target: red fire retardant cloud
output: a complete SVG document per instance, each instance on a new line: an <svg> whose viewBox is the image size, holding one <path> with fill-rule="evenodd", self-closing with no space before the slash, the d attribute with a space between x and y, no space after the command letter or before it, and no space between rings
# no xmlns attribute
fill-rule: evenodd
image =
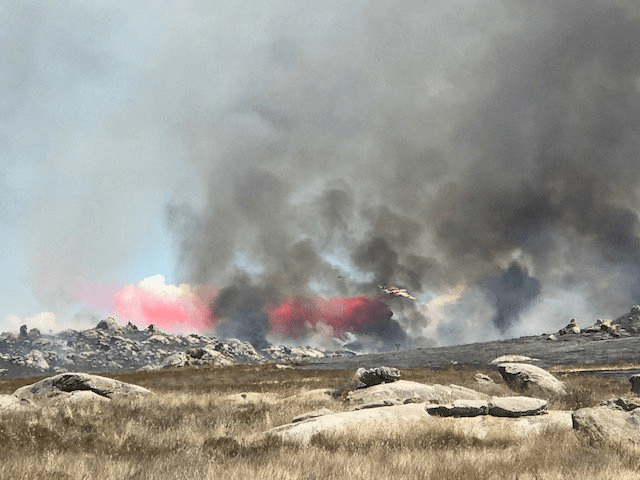
<svg viewBox="0 0 640 480"><path fill-rule="evenodd" d="M115 313L122 321L129 321L141 327L145 327L152 323L163 330L178 333L184 333L205 332L211 330L210 310L205 302L198 295L184 296L177 296L163 295L162 293L150 291L140 286L130 285L117 292L114 298L114 307Z"/></svg>
<svg viewBox="0 0 640 480"><path fill-rule="evenodd" d="M385 327L391 317L391 313L385 303L376 298L361 296L348 298L314 299L288 298L280 306L269 305L264 309L269 316L271 333L282 335L293 338L298 338L310 329L315 330L316 323L321 322L332 327L334 335L341 337L347 332L360 333L381 330Z"/></svg>

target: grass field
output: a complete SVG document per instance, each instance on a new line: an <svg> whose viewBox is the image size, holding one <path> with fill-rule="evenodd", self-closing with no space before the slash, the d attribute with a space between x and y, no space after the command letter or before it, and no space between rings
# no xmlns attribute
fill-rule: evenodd
<svg viewBox="0 0 640 480"><path fill-rule="evenodd" d="M455 427L455 421L434 425L413 424L391 431L364 430L332 435L316 435L309 447L284 443L275 437L257 435L275 426L289 423L297 415L324 407L337 411L344 409L341 398L354 383L354 371L283 369L265 365L110 374L106 376L150 388L155 394L149 397L107 402L53 406L49 409L3 413L0 420L0 478L7 479L320 479L568 479L611 479L640 478L640 447L621 444L589 444L570 431L548 431L542 434L518 439L508 433L482 442ZM570 410L595 405L613 396L629 395L629 382L592 375L565 374L559 377L567 384L568 394L549 398L549 408ZM477 370L458 365L445 370L418 369L402 371L403 379L429 383L458 384L496 395L510 395L496 371L482 371L497 382L481 389L472 379ZM0 393L12 393L15 389L38 379L1 379Z"/></svg>

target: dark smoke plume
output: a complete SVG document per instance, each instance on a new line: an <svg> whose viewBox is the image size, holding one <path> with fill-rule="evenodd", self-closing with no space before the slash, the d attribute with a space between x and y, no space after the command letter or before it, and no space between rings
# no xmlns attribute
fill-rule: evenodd
<svg viewBox="0 0 640 480"><path fill-rule="evenodd" d="M493 325L503 334L509 330L513 323L518 321L521 312L536 299L541 290L541 284L534 278L529 276L518 263L513 262L502 274L488 277L482 281L481 285L485 290L495 308L496 313L492 320Z"/></svg>
<svg viewBox="0 0 640 480"><path fill-rule="evenodd" d="M417 339L432 320L424 303L461 285L457 309L439 320L440 342L473 340L477 332L493 325L500 334L543 331L580 313L615 315L640 299L640 247L638 213L640 130L640 32L639 9L630 3L568 0L561 2L456 2L446 7L431 1L356 5L300 10L263 31L265 43L241 59L238 87L222 108L199 101L182 105L183 117L175 119L206 185L206 199L200 206L172 206L169 217L179 229L184 281L222 285L215 307L219 330L263 344L268 333L264 307L287 297L378 295L377 282L397 283L410 289L419 300L409 304L386 298L402 331L371 328L361 330L388 343L399 335ZM175 57L175 68L187 68L182 79L189 85L197 70ZM516 320L542 310L551 313L525 323ZM319 9L329 20L318 25ZM463 318L474 318L475 326L465 326Z"/></svg>

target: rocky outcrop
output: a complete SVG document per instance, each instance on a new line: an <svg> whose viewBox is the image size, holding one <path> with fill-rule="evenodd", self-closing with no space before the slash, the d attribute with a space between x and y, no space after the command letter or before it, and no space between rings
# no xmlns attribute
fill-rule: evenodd
<svg viewBox="0 0 640 480"><path fill-rule="evenodd" d="M0 334L0 373L11 378L43 373L63 373L69 371L96 372L130 370L152 370L164 367L205 366L225 365L242 363L257 364L266 362L297 363L333 356L345 356L347 351L330 352L310 347L269 346L259 352L250 343L235 339L222 340L197 334L182 335L165 332L152 325L142 330L130 323L124 324L111 316L99 321L96 327L82 331L66 330L54 335L43 335L36 329L29 330L26 325L22 325L19 336L8 332Z"/></svg>
<svg viewBox="0 0 640 480"><path fill-rule="evenodd" d="M350 405L355 406L387 401L391 404L403 404L413 402L420 402L444 404L460 399L477 400L488 400L490 396L474 390L455 385L446 386L435 384L425 384L403 380L399 380L391 383L377 385L352 391L345 398L345 402Z"/></svg>
<svg viewBox="0 0 640 480"><path fill-rule="evenodd" d="M561 329L557 332L558 335L577 334L581 333L581 330L579 325L576 319L575 318L570 321L568 325Z"/></svg>
<svg viewBox="0 0 640 480"><path fill-rule="evenodd" d="M633 393L640 394L640 374L637 374L630 377L629 376L629 380L631 384L631 390Z"/></svg>
<svg viewBox="0 0 640 480"><path fill-rule="evenodd" d="M228 339L223 342L215 342L214 347L215 350L235 359L243 363L260 363L264 362L265 358L259 354L250 342L243 341L233 338L232 339Z"/></svg>
<svg viewBox="0 0 640 480"><path fill-rule="evenodd" d="M400 379L400 373L398 369L382 366L381 367L371 368L370 369L360 368L356 371L356 376L360 382L367 386L371 386L386 383L390 383Z"/></svg>
<svg viewBox="0 0 640 480"><path fill-rule="evenodd" d="M632 305L630 312L623 315L615 320L614 323L618 326L621 331L632 333L640 333L640 305Z"/></svg>
<svg viewBox="0 0 640 480"><path fill-rule="evenodd" d="M577 432L577 434L585 437L592 441L599 442L606 441L640 443L640 409L635 409L631 411L625 411L620 408L612 408L609 406L601 406L597 407L579 409L572 414L573 427Z"/></svg>
<svg viewBox="0 0 640 480"><path fill-rule="evenodd" d="M135 385L100 376L83 373L64 373L40 381L36 383L19 388L13 394L18 400L26 400L37 404L54 400L62 400L72 397L88 398L95 399L99 397L106 399L111 399L115 397L138 395L146 396L151 393L148 389Z"/></svg>
<svg viewBox="0 0 640 480"><path fill-rule="evenodd" d="M564 384L558 380L551 374L539 367L532 365L520 363L504 363L497 366L498 370L509 387L516 392L525 393L538 393L542 392L558 394L566 394Z"/></svg>
<svg viewBox="0 0 640 480"><path fill-rule="evenodd" d="M582 333L598 333L602 332L611 334L613 336L619 336L619 327L616 323L615 325L612 320L607 320L597 319L596 324L588 327L582 330Z"/></svg>
<svg viewBox="0 0 640 480"><path fill-rule="evenodd" d="M163 360L160 365L163 368L178 368L188 366L194 366L199 367L206 366L213 367L234 365L235 363L232 358L222 353L207 345L203 347L194 347L184 352L181 352L170 355Z"/></svg>
<svg viewBox="0 0 640 480"><path fill-rule="evenodd" d="M262 354L275 360L280 360L298 362L311 359L322 358L326 356L325 352L316 348L305 346L291 347L283 345L271 345L261 350Z"/></svg>

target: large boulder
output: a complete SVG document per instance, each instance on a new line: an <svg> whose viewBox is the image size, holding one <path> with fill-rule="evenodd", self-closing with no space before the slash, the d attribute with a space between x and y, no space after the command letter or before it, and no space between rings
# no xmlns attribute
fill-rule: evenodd
<svg viewBox="0 0 640 480"><path fill-rule="evenodd" d="M92 392L80 394L81 398L86 399L87 395L93 398L100 397L110 399L115 397L135 395L147 395L151 393L148 389L135 385L100 376L83 373L63 373L17 389L13 395L21 400L28 400L34 402L65 399L79 394L73 392Z"/></svg>
<svg viewBox="0 0 640 480"><path fill-rule="evenodd" d="M375 429L388 432L394 428L406 426L406 422L415 422L430 417L422 404L408 404L387 407L329 414L319 416L270 429L264 434L279 437L285 441L305 445L310 443L313 436L317 434L325 434L338 433L356 430L362 432Z"/></svg>
<svg viewBox="0 0 640 480"><path fill-rule="evenodd" d="M445 386L436 384L426 384L403 380L399 380L391 383L381 384L366 388L358 389L349 393L344 401L354 406L386 401L393 404L414 403L431 403L446 404L458 399L481 400L488 400L490 396L480 392L460 386L454 385Z"/></svg>
<svg viewBox="0 0 640 480"><path fill-rule="evenodd" d="M400 372L395 368L383 366L369 369L359 368L356 373L357 378L364 384L367 386L371 386L386 383L394 382L400 379Z"/></svg>
<svg viewBox="0 0 640 480"><path fill-rule="evenodd" d="M498 370L509 387L516 392L525 393L538 393L542 392L558 394L567 394L562 382L557 379L551 374L539 367L532 365L520 363L504 363L497 366Z"/></svg>
<svg viewBox="0 0 640 480"><path fill-rule="evenodd" d="M338 434L354 431L368 435L378 435L382 438L387 438L395 432L402 432L414 425L426 428L427 434L430 426L439 432L444 427L452 428L472 438L485 439L511 437L515 439L528 435L541 434L550 430L572 430L571 412L551 411L544 415L529 416L516 418L505 418L482 415L474 417L444 418L429 415L424 405L416 404L407 404L379 408L328 414L273 428L258 436L275 436L286 442L292 442L304 445L310 443L315 434Z"/></svg>
<svg viewBox="0 0 640 480"><path fill-rule="evenodd" d="M640 443L640 409L636 409L631 411L625 411L619 408L613 408L609 406L601 406L597 407L580 409L574 412L572 416L573 428L577 430L577 433L597 442L606 441Z"/></svg>
<svg viewBox="0 0 640 480"><path fill-rule="evenodd" d="M629 377L629 380L631 384L631 391L634 393L639 394L640 392L640 374L636 374Z"/></svg>

